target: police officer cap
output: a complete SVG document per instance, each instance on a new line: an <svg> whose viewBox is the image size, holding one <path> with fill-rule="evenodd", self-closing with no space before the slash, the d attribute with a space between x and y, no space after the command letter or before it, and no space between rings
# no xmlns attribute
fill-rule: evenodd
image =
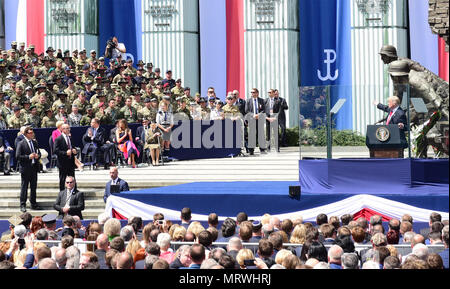
<svg viewBox="0 0 450 289"><path fill-rule="evenodd" d="M149 101L153 102L157 102L157 99L155 98L153 98Z"/></svg>
<svg viewBox="0 0 450 289"><path fill-rule="evenodd" d="M56 214L45 214L42 218L43 222L47 224L55 223L57 218Z"/></svg>
<svg viewBox="0 0 450 289"><path fill-rule="evenodd" d="M83 67L83 70L89 70L90 68L89 64L85 64Z"/></svg>
<svg viewBox="0 0 450 289"><path fill-rule="evenodd" d="M10 96L6 95L7 96L4 96L3 100L10 100Z"/></svg>
<svg viewBox="0 0 450 289"><path fill-rule="evenodd" d="M156 68L155 71L156 72L160 72L160 68Z"/></svg>
<svg viewBox="0 0 450 289"><path fill-rule="evenodd" d="M19 106L15 106L13 110L15 111L13 112L17 111L20 111L20 107Z"/></svg>

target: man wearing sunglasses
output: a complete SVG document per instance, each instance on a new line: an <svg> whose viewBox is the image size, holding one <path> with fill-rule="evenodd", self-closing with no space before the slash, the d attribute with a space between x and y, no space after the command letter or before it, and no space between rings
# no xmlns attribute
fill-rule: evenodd
<svg viewBox="0 0 450 289"><path fill-rule="evenodd" d="M72 176L67 176L65 179L65 189L60 191L58 195L57 199L53 206L55 210L59 212L58 219L62 219L67 215L73 216L77 216L81 219L83 219L82 212L85 208L84 193L77 190L76 187L76 179Z"/></svg>
<svg viewBox="0 0 450 289"><path fill-rule="evenodd" d="M24 130L24 134L25 138L17 144L16 157L20 165L21 181L20 205L20 209L22 212L26 212L26 205L28 190L28 186L30 186L30 197L31 209L36 210L42 209L37 205L36 200L37 176L39 169L39 159L41 158L41 154L37 143L34 139L34 133L32 127L26 127Z"/></svg>

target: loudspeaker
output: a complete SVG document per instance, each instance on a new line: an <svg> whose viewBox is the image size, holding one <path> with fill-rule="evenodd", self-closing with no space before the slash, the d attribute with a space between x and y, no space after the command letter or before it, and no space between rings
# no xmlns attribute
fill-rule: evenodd
<svg viewBox="0 0 450 289"><path fill-rule="evenodd" d="M296 199L298 199L299 201L301 194L301 190L300 186L289 186L289 197Z"/></svg>

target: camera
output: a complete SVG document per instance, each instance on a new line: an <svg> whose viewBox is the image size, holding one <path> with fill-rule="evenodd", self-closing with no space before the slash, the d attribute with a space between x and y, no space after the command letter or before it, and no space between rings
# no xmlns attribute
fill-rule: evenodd
<svg viewBox="0 0 450 289"><path fill-rule="evenodd" d="M116 48L117 45L116 44L114 41L111 40L113 39L109 39L107 42L107 46L110 48Z"/></svg>
<svg viewBox="0 0 450 289"><path fill-rule="evenodd" d="M161 225L165 224L164 223L164 220L158 220L158 224Z"/></svg>
<svg viewBox="0 0 450 289"><path fill-rule="evenodd" d="M251 266L255 266L255 260L253 259L249 259L251 260L244 260L244 264L246 267Z"/></svg>

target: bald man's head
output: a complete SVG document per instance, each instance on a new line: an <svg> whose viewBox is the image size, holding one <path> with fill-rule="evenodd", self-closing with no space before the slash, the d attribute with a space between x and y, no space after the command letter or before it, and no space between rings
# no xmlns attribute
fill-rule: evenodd
<svg viewBox="0 0 450 289"><path fill-rule="evenodd" d="M107 235L105 234L100 234L97 238L96 242L97 248L105 250L107 250L109 245L109 240Z"/></svg>
<svg viewBox="0 0 450 289"><path fill-rule="evenodd" d="M123 252L121 253L120 253L117 259L117 269L131 269L133 265L133 259L132 255L128 252Z"/></svg>

